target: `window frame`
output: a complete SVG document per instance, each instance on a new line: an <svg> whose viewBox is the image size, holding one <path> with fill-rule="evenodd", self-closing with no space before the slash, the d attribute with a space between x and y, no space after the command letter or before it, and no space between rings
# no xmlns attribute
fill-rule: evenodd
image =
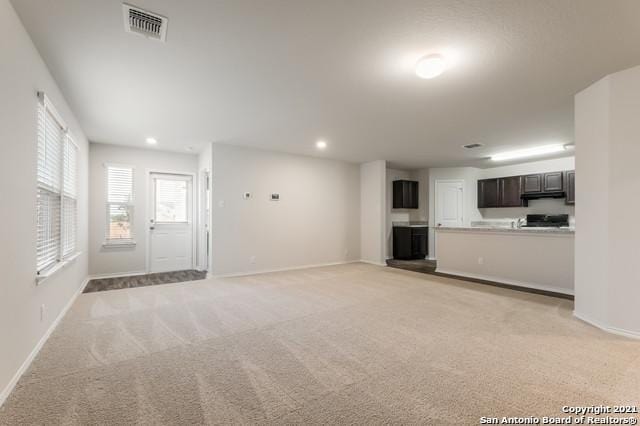
<svg viewBox="0 0 640 426"><path fill-rule="evenodd" d="M53 199L58 198L60 203L58 216L59 224L59 236L56 242L58 246L55 260L50 262L39 268L38 250L41 248L38 233L38 222L36 228L36 282L40 282L47 278L80 255L77 242L79 193L78 194L79 148L70 132L68 127L55 107L44 92L37 92L38 104L37 118L36 122L37 134L36 141L37 145L36 152L37 156L36 163L36 179L35 186L37 195L43 190L53 194ZM55 188L40 180L40 174L41 136L44 140L41 147L46 147L47 114L50 114L61 131L62 135L58 156L59 178L59 188L56 193ZM72 227L74 228L72 250L64 252L68 243L65 219L65 198L71 198L75 200L76 206L75 215L72 221ZM75 160L73 176L75 194L71 195L65 191L65 182L67 178L67 169L65 161L65 151L69 146L74 150ZM36 197L36 212L38 212L39 203ZM41 134L39 126L43 126ZM53 220L49 216L49 221Z"/></svg>
<svg viewBox="0 0 640 426"><path fill-rule="evenodd" d="M104 228L105 234L104 240L102 245L106 248L115 248L136 247L134 220L135 206L135 167L129 164L111 163L103 163L104 168L105 206L105 224ZM131 169L131 196L129 202L113 202L109 201L109 168ZM130 238L110 238L110 211L112 206L125 206L129 218L130 234Z"/></svg>

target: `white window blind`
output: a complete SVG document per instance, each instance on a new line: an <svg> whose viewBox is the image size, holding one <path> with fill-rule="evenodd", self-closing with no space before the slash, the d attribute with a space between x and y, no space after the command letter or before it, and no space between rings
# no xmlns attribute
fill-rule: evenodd
<svg viewBox="0 0 640 426"><path fill-rule="evenodd" d="M132 223L133 217L133 168L126 166L107 165L106 169L107 177L107 226L106 235L107 243L115 244L120 243L131 243L133 240Z"/></svg>
<svg viewBox="0 0 640 426"><path fill-rule="evenodd" d="M37 221L37 255L36 266L38 275L70 255L75 254L76 248L77 218L77 148L69 136L66 126L49 101L43 93L39 93L38 118L37 195L36 207Z"/></svg>
<svg viewBox="0 0 640 426"><path fill-rule="evenodd" d="M64 144L63 167L63 195L62 204L63 236L62 241L63 257L68 257L76 252L77 224L77 148L70 137L67 137Z"/></svg>

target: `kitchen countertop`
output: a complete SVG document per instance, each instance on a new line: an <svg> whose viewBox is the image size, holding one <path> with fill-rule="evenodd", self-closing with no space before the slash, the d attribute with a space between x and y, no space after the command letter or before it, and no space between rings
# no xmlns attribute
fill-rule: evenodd
<svg viewBox="0 0 640 426"><path fill-rule="evenodd" d="M421 222L417 221L415 222L393 222L392 225L394 227L428 227L428 222Z"/></svg>
<svg viewBox="0 0 640 426"><path fill-rule="evenodd" d="M575 234L575 229L568 227L554 228L556 227L549 227L535 228L537 227L527 228L495 227L487 226L482 227L435 227L436 230L467 232L493 232L517 234L556 234L571 235Z"/></svg>

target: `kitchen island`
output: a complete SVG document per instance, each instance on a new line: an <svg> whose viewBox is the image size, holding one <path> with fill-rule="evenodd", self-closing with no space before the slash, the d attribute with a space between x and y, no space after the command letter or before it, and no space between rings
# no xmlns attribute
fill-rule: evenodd
<svg viewBox="0 0 640 426"><path fill-rule="evenodd" d="M437 227L436 232L436 248L437 268L435 272L559 293L573 295L574 287L574 230L570 228L517 228L495 227Z"/></svg>

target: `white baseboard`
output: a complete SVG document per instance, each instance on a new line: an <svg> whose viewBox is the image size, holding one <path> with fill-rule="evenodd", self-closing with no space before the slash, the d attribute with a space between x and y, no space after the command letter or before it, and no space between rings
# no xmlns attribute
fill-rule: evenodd
<svg viewBox="0 0 640 426"><path fill-rule="evenodd" d="M317 264L313 264L291 267L280 268L274 269L268 269L242 272L226 274L207 274L207 278L226 278L246 276L269 273L280 272L312 268L341 265L362 262L364 261L358 260L352 260L348 261L344 261L327 263Z"/></svg>
<svg viewBox="0 0 640 426"><path fill-rule="evenodd" d="M355 262L359 262L373 265L380 266L387 266L387 264L385 263L383 263L372 261L362 259L358 261Z"/></svg>
<svg viewBox="0 0 640 426"><path fill-rule="evenodd" d="M83 281L77 290L56 318L51 324L45 333L41 338L7 385L0 394L0 407L2 406L11 393L21 377L27 370L39 352L67 312L71 307L77 298L83 291L91 278L87 277Z"/></svg>
<svg viewBox="0 0 640 426"><path fill-rule="evenodd" d="M444 270L440 268L436 268L436 273L458 276L462 278L468 278L489 281L521 287L569 295L573 295L574 294L573 290L563 288L544 285L539 284L506 279L505 278L489 276L458 271L448 270Z"/></svg>
<svg viewBox="0 0 640 426"><path fill-rule="evenodd" d="M593 320L584 315L579 313L574 310L573 315L577 318L606 332L630 338L636 339L640 339L640 332L637 332L618 328L609 326L602 323L598 321Z"/></svg>
<svg viewBox="0 0 640 426"><path fill-rule="evenodd" d="M145 271L133 271L131 272L116 273L98 274L90 275L89 280L95 279L114 278L127 277L134 276L138 276L147 274L147 272Z"/></svg>

